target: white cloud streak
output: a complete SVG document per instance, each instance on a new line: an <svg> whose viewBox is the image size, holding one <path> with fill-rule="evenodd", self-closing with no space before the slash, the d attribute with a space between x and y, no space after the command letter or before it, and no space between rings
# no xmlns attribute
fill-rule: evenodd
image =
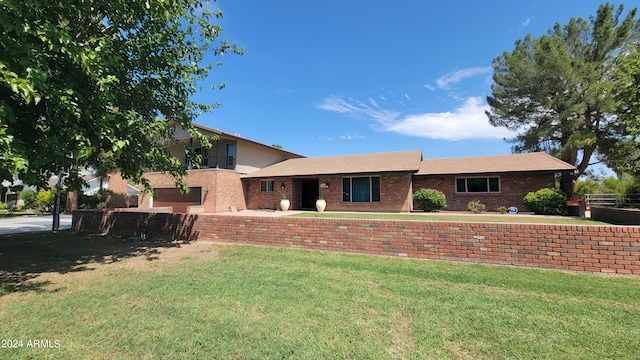
<svg viewBox="0 0 640 360"><path fill-rule="evenodd" d="M363 118L371 121L373 126L382 131L391 132L414 137L455 141L467 139L485 139L514 137L515 133L504 128L498 128L491 126L485 113L488 107L480 97L469 97L456 109L452 111L433 113L422 113L403 115L397 112L387 110L380 108L374 108L352 99L333 96L326 99L317 108L356 118Z"/></svg>
<svg viewBox="0 0 640 360"><path fill-rule="evenodd" d="M387 122L396 119L399 115L399 113L378 108L373 108L360 101L349 98L344 98L336 96L332 96L327 98L319 105L317 107L324 110L335 112L352 117L368 118L381 123Z"/></svg>
<svg viewBox="0 0 640 360"><path fill-rule="evenodd" d="M492 72L492 66L486 67L477 67L462 69L441 77L436 80L437 87L445 90L450 89L450 85L460 82L464 79L481 75L487 74ZM428 85L424 85L429 89L433 90L433 86L426 84Z"/></svg>
<svg viewBox="0 0 640 360"><path fill-rule="evenodd" d="M331 141L338 140L348 141L365 139L365 136L360 135L359 133L354 133L356 134L346 134L334 136L322 136L311 140Z"/></svg>

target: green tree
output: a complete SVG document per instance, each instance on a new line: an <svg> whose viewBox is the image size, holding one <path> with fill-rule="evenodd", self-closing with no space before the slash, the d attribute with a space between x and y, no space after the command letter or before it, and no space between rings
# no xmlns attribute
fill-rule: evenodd
<svg viewBox="0 0 640 360"><path fill-rule="evenodd" d="M636 47L635 51L626 54L621 60L618 67L618 76L620 80L620 84L616 98L620 101L621 105L620 119L623 121L629 136L625 139L616 144L615 150L626 160L620 163L618 167L634 174L640 178L640 70L640 47Z"/></svg>
<svg viewBox="0 0 640 360"><path fill-rule="evenodd" d="M20 199L22 199L24 203L25 208L30 209L35 209L37 204L37 196L36 192L30 189L24 189L20 194Z"/></svg>
<svg viewBox="0 0 640 360"><path fill-rule="evenodd" d="M614 162L616 154L612 151L618 141L625 137L625 128L616 116L619 104L613 95L617 85L614 74L614 65L625 52L637 43L640 32L640 23L635 17L637 9L630 10L622 19L623 5L616 9L609 3L600 6L595 17L591 16L588 20L573 18L564 26L557 24L545 35L535 38L529 35L515 43L515 49L511 52L506 52L494 59L492 94L487 99L490 109L487 113L492 126L506 127L519 133L512 141L514 152L545 151L568 163L576 165L578 171L574 174L563 174L560 180L560 189L570 196L573 194L573 182L586 171L589 166L599 161L609 164Z"/></svg>
<svg viewBox="0 0 640 360"><path fill-rule="evenodd" d="M49 190L37 192L36 201L37 208L41 211L52 211L55 199L55 195L56 189L51 189Z"/></svg>
<svg viewBox="0 0 640 360"><path fill-rule="evenodd" d="M17 174L26 183L43 187L51 174L68 174L65 185L78 189L82 183L77 170L85 167L119 170L125 178L144 183L143 171L162 170L178 177L185 173L185 167L167 151L166 145L174 140L174 125L179 124L205 145L210 142L192 127L191 122L201 113L214 109L218 104L197 104L190 99L216 65L209 62L227 52L242 53L241 49L220 39L221 27L215 24L223 13L209 9L206 0L118 1L84 0L50 1L1 0L0 5L0 178L10 178L10 174ZM211 88L224 88L222 83Z"/></svg>

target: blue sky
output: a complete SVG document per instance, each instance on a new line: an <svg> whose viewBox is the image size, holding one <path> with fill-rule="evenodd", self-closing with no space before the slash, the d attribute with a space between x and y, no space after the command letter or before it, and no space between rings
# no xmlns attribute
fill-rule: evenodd
<svg viewBox="0 0 640 360"><path fill-rule="evenodd" d="M487 96L490 92L493 59L505 51L512 51L516 40L529 34L540 36L556 23L566 24L571 17L587 18L596 11L601 2L589 0L493 1L488 2L453 0L446 1L402 0L397 1L361 0L293 1L219 0L212 5L224 12L222 37L245 48L244 56L229 55L222 58L223 66L212 73L194 100L205 103L222 102L222 107L200 117L196 122L264 143L282 145L284 149L306 156L322 156L422 149L425 158L433 158L509 154L512 146L503 140L514 135L505 129L490 127L485 113ZM223 91L210 91L209 85L225 82L227 86Z"/></svg>

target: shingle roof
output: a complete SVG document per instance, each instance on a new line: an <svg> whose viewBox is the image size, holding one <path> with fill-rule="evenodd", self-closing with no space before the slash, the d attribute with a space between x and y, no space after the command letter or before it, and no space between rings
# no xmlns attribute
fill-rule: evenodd
<svg viewBox="0 0 640 360"><path fill-rule="evenodd" d="M280 177L287 176L300 176L342 174L372 173L391 172L415 172L419 169L422 158L422 150L412 150L414 151L393 152L339 156L289 159L254 172L244 177L249 178Z"/></svg>
<svg viewBox="0 0 640 360"><path fill-rule="evenodd" d="M543 152L536 152L532 153L526 153L505 155L472 157L460 158L436 159L423 160L417 175L436 175L459 174L495 173L514 172L541 171L572 171L576 169L575 166L569 164Z"/></svg>
<svg viewBox="0 0 640 360"><path fill-rule="evenodd" d="M282 149L274 148L271 146L258 142L254 140L243 137L239 135L226 132L195 123L191 123L194 127L203 131L208 132L230 138L234 139L238 139L250 142L258 145L264 147L268 148L275 149L283 153L287 154L292 157L304 157L304 156Z"/></svg>

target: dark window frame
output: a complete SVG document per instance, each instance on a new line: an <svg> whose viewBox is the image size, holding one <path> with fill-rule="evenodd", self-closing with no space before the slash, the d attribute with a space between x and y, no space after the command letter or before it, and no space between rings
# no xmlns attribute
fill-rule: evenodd
<svg viewBox="0 0 640 360"><path fill-rule="evenodd" d="M230 142L225 145L226 150L226 166L229 167L235 167L236 163L236 153L237 149L236 144L235 142Z"/></svg>
<svg viewBox="0 0 640 360"><path fill-rule="evenodd" d="M263 193L271 193L275 192L275 180L260 180L260 192Z"/></svg>
<svg viewBox="0 0 640 360"><path fill-rule="evenodd" d="M381 176L377 175L370 175L366 176L350 176L342 178L342 203L361 204L375 204L381 202ZM369 179L368 183L369 201L364 201L354 200L353 192L354 184L354 179L359 180L365 179Z"/></svg>
<svg viewBox="0 0 640 360"><path fill-rule="evenodd" d="M455 177L455 193L462 194L497 194L501 193L501 182L499 176L470 176L466 177ZM470 188L477 187L479 186L479 180L483 180L486 182L484 191L475 191L477 190L470 191Z"/></svg>

